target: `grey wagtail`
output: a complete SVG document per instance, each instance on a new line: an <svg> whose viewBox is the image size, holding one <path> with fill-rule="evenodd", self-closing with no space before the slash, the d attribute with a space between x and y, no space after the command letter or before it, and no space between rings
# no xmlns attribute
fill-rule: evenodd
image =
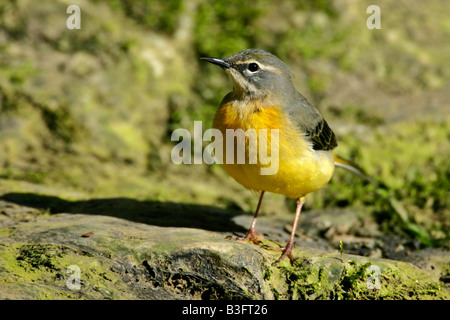
<svg viewBox="0 0 450 320"><path fill-rule="evenodd" d="M221 131L225 138L227 129L255 130L258 143L267 143L267 148L271 147L271 136L262 142L259 129L278 130L279 142L276 146L278 150L278 171L271 175L262 175L260 170L264 165L262 160L255 163L223 163L224 168L235 180L246 188L260 192L260 196L250 229L245 237L233 239L242 241L251 240L258 245L262 236L256 233L255 228L258 215L265 192L278 193L297 200L295 216L289 241L284 248L269 247L282 253L276 264L287 256L294 261L292 251L294 244L294 238L305 196L319 189L329 182L334 172L335 164L353 168L351 164L336 156L332 151L337 145L336 138L333 132L318 110L301 95L294 87L288 67L273 54L259 49L246 49L223 59L206 57L200 58L223 68L233 83L233 90L224 97L216 113L212 126ZM247 144L245 157L249 157ZM224 140L224 151L227 144Z"/></svg>

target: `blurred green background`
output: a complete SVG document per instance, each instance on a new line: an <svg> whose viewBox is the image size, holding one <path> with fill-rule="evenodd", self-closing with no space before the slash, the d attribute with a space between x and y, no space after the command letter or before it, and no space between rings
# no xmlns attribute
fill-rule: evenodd
<svg viewBox="0 0 450 320"><path fill-rule="evenodd" d="M177 128L193 130L193 120L203 120L204 130L210 127L216 109L222 98L232 87L221 69L198 60L202 56L224 57L246 48L262 48L279 56L291 69L297 89L318 107L338 137L337 153L357 163L370 174L387 185L395 202L387 201L387 193L339 169L328 186L307 197L306 209L351 208L372 215L384 231L418 239L425 245L447 245L450 222L449 195L450 161L449 131L450 71L448 60L450 49L450 1L341 1L321 0L256 1L156 0L53 1L0 0L0 193L25 192L52 195L68 199L123 197L203 204L252 212L258 199L235 182L218 166L196 165L174 165L170 159L172 131ZM292 211L292 203L277 195L269 195L264 204L264 214L280 214ZM366 26L367 6L377 3L381 9L381 30L369 30ZM67 6L77 4L81 10L81 30L66 29Z"/></svg>

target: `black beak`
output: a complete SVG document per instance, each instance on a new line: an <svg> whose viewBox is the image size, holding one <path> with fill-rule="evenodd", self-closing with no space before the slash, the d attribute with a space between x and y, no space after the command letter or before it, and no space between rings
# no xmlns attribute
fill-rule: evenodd
<svg viewBox="0 0 450 320"><path fill-rule="evenodd" d="M217 65L225 69L232 67L230 65L230 64L223 59L218 58L202 57L201 58L201 59Z"/></svg>

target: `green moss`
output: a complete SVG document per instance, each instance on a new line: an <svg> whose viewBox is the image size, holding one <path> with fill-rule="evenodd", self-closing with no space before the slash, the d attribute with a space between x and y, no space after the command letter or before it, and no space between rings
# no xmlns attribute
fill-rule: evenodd
<svg viewBox="0 0 450 320"><path fill-rule="evenodd" d="M337 285L338 289L338 299L343 299L347 300L360 299L361 291L364 291L364 285L367 289L367 285L365 282L367 279L367 269L371 264L370 262L361 264L359 264L355 261L351 260L345 266L339 282ZM366 298L374 298L370 296Z"/></svg>
<svg viewBox="0 0 450 320"><path fill-rule="evenodd" d="M271 278L271 270L267 265L264 270L263 279L266 280L270 280Z"/></svg>
<svg viewBox="0 0 450 320"><path fill-rule="evenodd" d="M278 268L272 268L273 276L273 282L276 283L276 278L285 283L286 291L282 292L277 291L277 296L281 299L299 299L303 300L318 299L330 299L330 292L329 273L325 267L319 264L317 259L313 258L311 260L305 259L301 264L290 265L283 262ZM280 289L283 286L279 286Z"/></svg>
<svg viewBox="0 0 450 320"><path fill-rule="evenodd" d="M65 246L49 244L30 244L16 243L12 245L5 243L0 243L0 286L3 287L13 283L20 282L25 284L19 288L14 286L14 290L21 290L20 295L37 291L31 295L44 299L112 299L129 298L122 288L123 284L117 275L112 271L110 262L104 259L99 259L89 254L78 251ZM70 290L66 283L71 275L67 270L72 265L79 266L80 270L81 290ZM29 286L30 283L36 283L38 286Z"/></svg>
<svg viewBox="0 0 450 320"><path fill-rule="evenodd" d="M431 279L419 269L409 264L399 262L393 267L388 268L381 273L381 279L382 287L378 293L379 299L448 299L449 294L438 281Z"/></svg>
<svg viewBox="0 0 450 320"><path fill-rule="evenodd" d="M45 268L51 271L61 271L55 264L54 259L62 257L62 253L56 246L52 245L42 245L38 244L36 245L32 244L30 245L26 245L20 248L19 253L16 259L19 261L20 266L26 269L29 268L32 270L36 270L38 269Z"/></svg>
<svg viewBox="0 0 450 320"><path fill-rule="evenodd" d="M383 300L448 299L450 294L439 281L420 269L410 264L384 260L371 260L354 256L355 257L344 255L343 259L337 255L311 256L303 251L303 258L294 264L284 261L277 267L272 266L265 274L271 274L264 279L271 282L273 293L277 299L302 299L362 300Z"/></svg>
<svg viewBox="0 0 450 320"><path fill-rule="evenodd" d="M121 297L125 297L120 290L120 282L117 276L104 264L99 260L67 247L48 244L27 244L15 243L13 246L5 243L0 243L0 286L7 286L12 283L23 282L22 293L36 290L40 291L35 296L39 295L43 299L81 299L85 298L98 299L116 299ZM67 287L66 282L70 274L66 272L68 267L72 265L80 266L81 272L81 290L71 290ZM38 286L29 286L30 283L38 283Z"/></svg>

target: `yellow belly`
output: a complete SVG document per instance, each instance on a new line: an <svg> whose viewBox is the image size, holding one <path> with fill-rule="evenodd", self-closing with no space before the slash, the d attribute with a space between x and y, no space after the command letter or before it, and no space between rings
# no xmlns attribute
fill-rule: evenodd
<svg viewBox="0 0 450 320"><path fill-rule="evenodd" d="M333 154L329 151L314 151L297 127L288 121L278 107L259 107L255 105L246 107L246 111L239 110L232 104L225 104L218 108L214 121L213 127L220 130L224 138L224 169L239 183L248 189L278 193L291 198L298 198L319 189L331 179L334 169L334 161ZM236 157L234 163L226 162L227 147L237 154L237 143L227 144L226 137L226 129L241 130L255 129L258 148L253 148L247 136L245 140L245 164L237 164ZM272 140L271 131L278 128L278 145L274 140L273 148L278 148L278 157L273 156L277 153L271 150ZM260 152L259 143L267 144L267 157L264 152ZM257 162L253 164L249 163L252 155L252 150L256 151ZM271 168L271 174L262 174L261 168ZM264 133L261 129L268 129L266 140ZM267 163L270 158L271 162Z"/></svg>

